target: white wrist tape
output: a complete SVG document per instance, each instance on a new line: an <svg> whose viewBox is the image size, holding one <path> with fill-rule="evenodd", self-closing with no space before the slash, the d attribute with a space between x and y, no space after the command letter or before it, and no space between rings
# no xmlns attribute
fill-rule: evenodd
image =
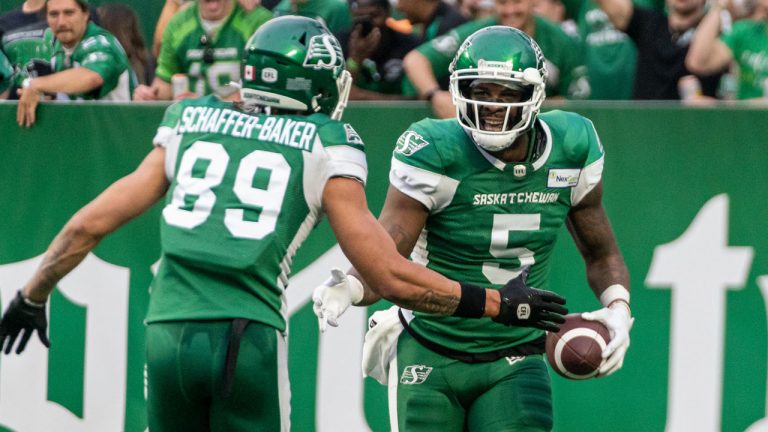
<svg viewBox="0 0 768 432"><path fill-rule="evenodd" d="M619 284L614 284L605 289L601 294L599 299L601 303L604 307L608 307L616 301L622 301L626 303L627 307L629 307L630 301L630 293L623 285Z"/></svg>
<svg viewBox="0 0 768 432"><path fill-rule="evenodd" d="M353 305L357 305L363 298L364 294L364 289L361 282L354 276L347 274L346 276L348 283L350 294L350 298Z"/></svg>

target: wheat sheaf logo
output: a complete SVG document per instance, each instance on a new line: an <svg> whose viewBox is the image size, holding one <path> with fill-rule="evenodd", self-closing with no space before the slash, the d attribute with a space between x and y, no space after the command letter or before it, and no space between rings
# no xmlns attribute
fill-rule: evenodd
<svg viewBox="0 0 768 432"><path fill-rule="evenodd" d="M400 379L400 383L409 385L418 384L422 384L427 378L431 372L433 368L423 365L411 365L405 367L403 371L402 375Z"/></svg>
<svg viewBox="0 0 768 432"><path fill-rule="evenodd" d="M305 67L311 67L315 69L334 69L342 66L342 62L343 56L340 45L336 43L331 35L324 34L311 37L307 53L303 65Z"/></svg>

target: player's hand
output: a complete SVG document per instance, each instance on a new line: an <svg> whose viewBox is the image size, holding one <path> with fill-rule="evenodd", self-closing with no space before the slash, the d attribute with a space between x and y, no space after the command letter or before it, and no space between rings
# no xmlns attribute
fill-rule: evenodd
<svg viewBox="0 0 768 432"><path fill-rule="evenodd" d="M21 338L16 349L16 353L19 354L25 349L27 343L34 332L37 331L40 340L46 347L50 347L50 343L47 336L47 321L45 304L39 305L34 305L23 298L21 291L18 291L16 296L7 308L0 321L0 349L4 349L4 353L9 354L18 336L21 334Z"/></svg>
<svg viewBox="0 0 768 432"><path fill-rule="evenodd" d="M623 366L624 356L630 344L630 340L629 333L635 320L631 316L629 306L624 302L615 302L609 307L603 308L596 311L583 313L581 318L592 321L598 321L605 325L608 329L611 337L611 341L602 352L602 358L605 360L601 366L597 376L605 376L610 375L618 370Z"/></svg>
<svg viewBox="0 0 768 432"><path fill-rule="evenodd" d="M544 330L557 332L559 328L558 324L565 323L564 315L569 312L563 305L567 302L564 298L552 292L538 289L527 286L525 282L528 273L527 268L517 277L509 281L504 287L499 290L501 299L500 312L493 321L509 326L532 327Z"/></svg>
<svg viewBox="0 0 768 432"><path fill-rule="evenodd" d="M346 310L350 305L358 303L363 297L364 290L360 281L354 276L346 274L338 268L331 269L331 277L322 284L314 289L312 298L314 302L313 306L313 310L318 319L320 331L324 332L328 324L335 327L338 326L338 319Z"/></svg>

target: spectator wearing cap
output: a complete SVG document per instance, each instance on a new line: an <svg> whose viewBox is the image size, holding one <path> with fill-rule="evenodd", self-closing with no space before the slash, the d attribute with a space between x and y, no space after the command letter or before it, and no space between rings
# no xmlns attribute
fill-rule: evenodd
<svg viewBox="0 0 768 432"><path fill-rule="evenodd" d="M549 73L546 87L547 97L566 97L576 99L587 99L590 92L584 60L583 44L569 36L555 23L534 14L535 0L495 0L495 16L469 22L455 28L444 35L423 44L405 56L404 65L408 77L415 87L421 99L430 101L434 112L439 118L448 118L455 117L455 110L450 93L440 86L439 80L450 75L449 66L460 46L467 37L479 29L493 25L505 25L519 29L534 38L540 47L545 57Z"/></svg>
<svg viewBox="0 0 768 432"><path fill-rule="evenodd" d="M347 61L347 68L353 76L353 85L350 91L350 100L384 100L403 99L403 84L404 72L402 62L405 55L419 44L419 39L411 34L406 34L393 28L394 21L390 15L390 6L388 0L355 0L350 4L354 23L352 30L337 34Z"/></svg>
<svg viewBox="0 0 768 432"><path fill-rule="evenodd" d="M273 10L276 17L287 15L297 15L312 18L322 22L332 33L337 34L350 30L352 26L350 6L347 0L281 0Z"/></svg>
<svg viewBox="0 0 768 432"><path fill-rule="evenodd" d="M655 100L681 100L680 88L686 80L694 78L684 63L693 36L705 13L705 0L666 0L667 12L647 8L634 4L632 0L596 0L615 28L626 33L634 42L637 48L637 63L633 93L633 99ZM694 76L704 96L715 97L721 73L711 75L702 75Z"/></svg>
<svg viewBox="0 0 768 432"><path fill-rule="evenodd" d="M150 86L140 84L134 93L134 100L141 101L166 100L214 94L223 98L233 94L237 89L228 83L240 81L240 62L245 44L253 33L257 29L273 15L260 5L247 12L236 0L198 0L173 16L163 34L163 38L154 78ZM186 85L175 96L171 83L173 76L178 74L185 76Z"/></svg>
<svg viewBox="0 0 768 432"><path fill-rule="evenodd" d="M48 0L46 16L48 24L55 37L52 62L53 73L49 75L25 79L19 92L20 96L17 112L17 121L20 126L30 127L35 123L37 106L43 94L55 94L58 99L94 99L118 101L129 101L131 93L130 67L125 53L120 44L114 36L91 21L88 5L85 0Z"/></svg>

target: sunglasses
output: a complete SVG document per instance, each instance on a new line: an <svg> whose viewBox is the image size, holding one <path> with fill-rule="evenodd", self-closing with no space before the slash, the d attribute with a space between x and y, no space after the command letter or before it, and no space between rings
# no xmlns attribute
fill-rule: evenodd
<svg viewBox="0 0 768 432"><path fill-rule="evenodd" d="M203 34L200 39L200 44L204 47L202 61L207 65L213 64L215 60L214 53L214 48L210 45L212 45L211 36L210 38L207 34Z"/></svg>

